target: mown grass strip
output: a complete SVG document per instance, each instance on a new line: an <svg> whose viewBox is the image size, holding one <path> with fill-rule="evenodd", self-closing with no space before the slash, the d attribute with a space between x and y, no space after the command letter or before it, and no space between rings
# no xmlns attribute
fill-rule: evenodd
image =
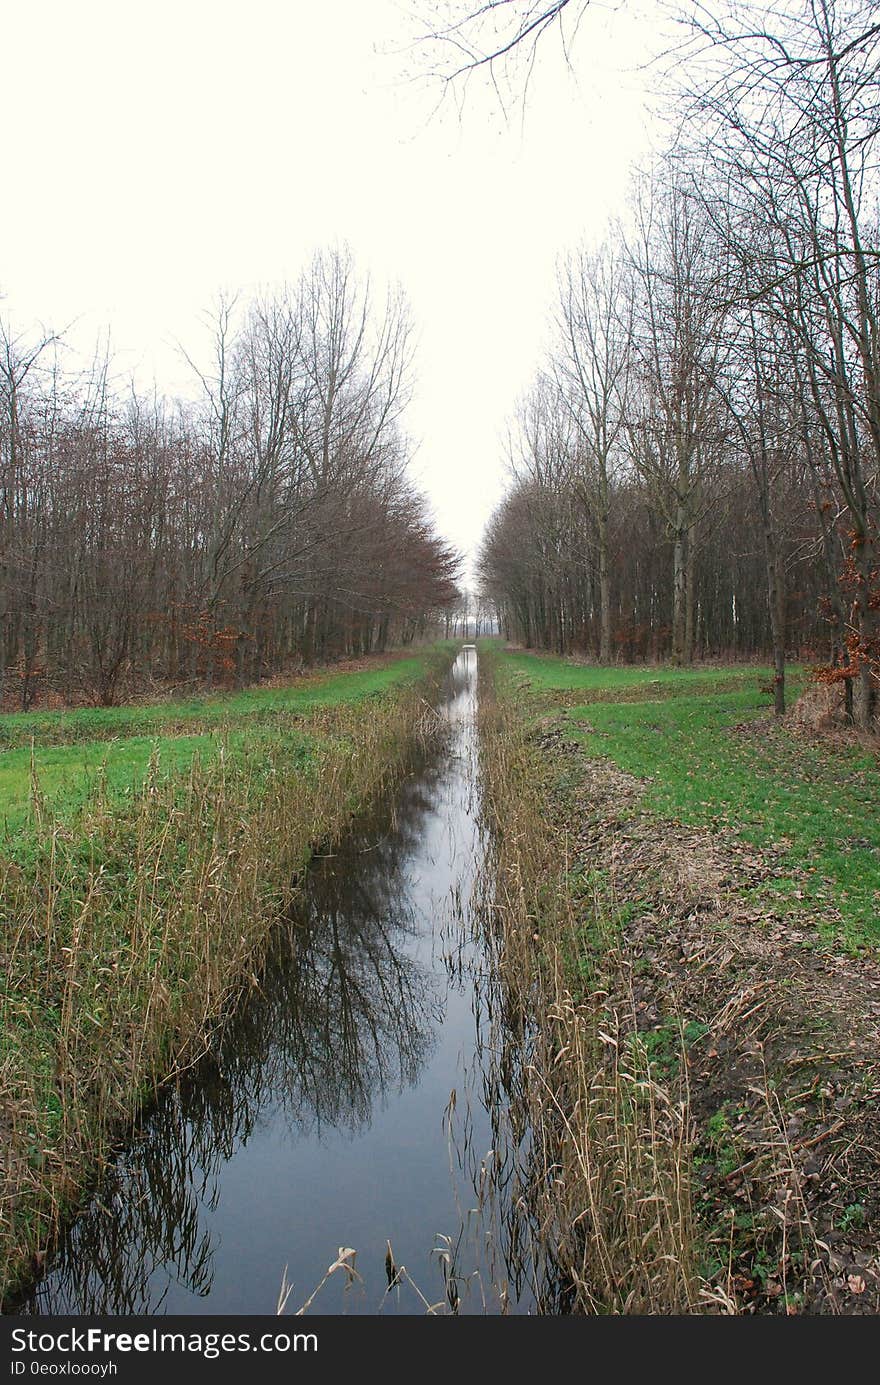
<svg viewBox="0 0 880 1385"><path fill-rule="evenodd" d="M384 697L391 692L411 687L425 674L424 656L418 655L377 664L374 668L304 677L287 687L250 689L234 694L151 705L0 716L0 763L0 849L17 857L29 851L28 834L34 811L34 786L36 781L43 808L57 819L75 815L97 789L120 802L137 793L153 756L157 755L162 776L182 774L196 754L204 764L215 756L223 743L231 754L259 734L272 738L282 721L296 742L296 722L318 711Z"/></svg>
<svg viewBox="0 0 880 1385"><path fill-rule="evenodd" d="M547 654L538 655L521 651L505 651L496 645L508 675L517 675L533 692L556 691L614 692L626 689L643 689L648 695L663 696L697 687L742 686L769 683L774 671L767 666L745 665L700 665L688 668L669 665L608 666L585 664L569 659Z"/></svg>
<svg viewBox="0 0 880 1385"><path fill-rule="evenodd" d="M0 749L25 748L35 742L37 746L62 745L155 734L173 735L178 731L193 735L213 728L255 723L256 719L273 719L279 712L306 714L315 708L355 702L363 698L381 695L393 687L411 685L424 675L423 658L416 655L403 658L394 657L374 667L352 671L305 676L284 687L254 688L232 693L107 708L85 708L68 711L5 714L0 717Z"/></svg>
<svg viewBox="0 0 880 1385"><path fill-rule="evenodd" d="M880 943L880 778L876 751L858 746L814 741L774 721L768 714L767 697L758 688L763 670L729 668L687 670L694 681L704 680L699 692L664 697L662 687L639 701L584 703L567 709L574 731L592 754L606 756L632 775L646 780L644 804L653 812L773 851L774 873L760 888L776 908L818 909L828 916L828 929L837 913L846 944L855 947ZM630 670L582 669L551 658L501 654L502 666L526 694L552 687L561 692L597 685L631 686ZM723 684L735 677L744 685L736 692ZM794 690L803 685L802 672L792 679Z"/></svg>

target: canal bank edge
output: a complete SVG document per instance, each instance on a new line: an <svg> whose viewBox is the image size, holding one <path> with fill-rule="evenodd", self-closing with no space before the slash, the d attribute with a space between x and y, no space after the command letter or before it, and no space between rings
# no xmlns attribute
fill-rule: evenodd
<svg viewBox="0 0 880 1385"><path fill-rule="evenodd" d="M734 844L647 811L641 782L587 751L565 722L508 675L489 644L481 653L481 742L498 877L494 917L501 933L508 1003L533 1019L521 1101L535 1138L523 1196L530 1223L541 1230L537 1252L559 1275L567 1311L594 1313L877 1313L880 1301L876 1195L880 1174L876 1121L878 964L871 957L847 955L801 917L772 915L755 907L748 871Z"/></svg>
<svg viewBox="0 0 880 1385"><path fill-rule="evenodd" d="M356 703L318 707L308 717L279 715L269 737L263 728L203 765L196 757L186 774L163 777L153 762L141 792L125 806L95 796L72 829L45 816L30 860L3 868L3 896L7 933L3 1039L3 1160L0 1170L0 1288L7 1304L19 1286L39 1274L62 1222L71 1215L120 1137L154 1099L159 1086L204 1053L211 1033L255 979L272 925L289 902L313 850L339 837L352 817L404 772L411 746L431 729L425 708L455 653L450 642L423 653L423 677Z"/></svg>

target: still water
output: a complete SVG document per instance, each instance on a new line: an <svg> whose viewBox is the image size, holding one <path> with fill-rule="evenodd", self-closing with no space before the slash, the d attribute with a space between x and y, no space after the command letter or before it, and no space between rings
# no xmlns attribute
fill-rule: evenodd
<svg viewBox="0 0 880 1385"><path fill-rule="evenodd" d="M465 646L454 663L437 707L441 729L395 794L354 825L345 843L312 865L295 909L275 930L267 963L251 993L219 1035L213 1053L168 1089L111 1167L19 1312L60 1314L263 1314L275 1312L283 1284L290 1288L286 1312L296 1312L317 1289L309 1313L439 1313L532 1312L534 1301L511 1252L510 1158L502 1152L499 1085L490 1072L494 982L480 918L480 874L484 859L476 746L476 649ZM341 1248L354 1250L354 1275L339 1269L321 1284Z"/></svg>

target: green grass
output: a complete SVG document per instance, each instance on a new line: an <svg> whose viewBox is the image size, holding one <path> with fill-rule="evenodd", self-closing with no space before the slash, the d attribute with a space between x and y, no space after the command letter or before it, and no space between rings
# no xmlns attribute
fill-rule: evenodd
<svg viewBox="0 0 880 1385"><path fill-rule="evenodd" d="M726 838L773 851L774 873L758 890L780 910L790 908L840 911L846 942L855 947L880 943L880 777L877 754L856 745L841 747L808 740L771 721L759 728L747 725L769 715L769 700L756 686L768 676L768 670L735 667L662 671L663 683L688 679L701 686L662 696L647 687L644 700L591 702L571 708L568 715L591 754L606 756L627 772L646 780L645 804L658 815L715 831ZM589 669L566 664L561 660L514 654L503 661L520 686L527 679L531 689L628 688L643 669ZM795 669L794 688L804 679Z"/></svg>
<svg viewBox="0 0 880 1385"><path fill-rule="evenodd" d="M53 746L35 751L34 764L41 803L54 819L68 819L75 815L100 788L112 803L131 797L140 790L152 760L161 779L184 776L196 754L203 765L208 763L224 748L234 755L275 738L272 728L258 726L253 729L170 737L133 737L109 742L97 741L74 746ZM1 850L15 859L25 847L24 830L33 821L34 809L30 750L16 750L0 754ZM284 743L292 749L300 743L304 749L311 738L287 729Z"/></svg>
<svg viewBox="0 0 880 1385"><path fill-rule="evenodd" d="M679 1073L681 1055L704 1038L709 1028L702 1022L690 1020L683 1024L674 1016L653 1029L630 1035L630 1048L641 1045L648 1064L654 1067L662 1080L667 1081Z"/></svg>
<svg viewBox="0 0 880 1385"><path fill-rule="evenodd" d="M324 708L357 703L413 683L425 675L425 659L417 655L372 668L305 678L286 687L248 690L233 694L113 708L0 716L0 769L0 846L8 856L28 849L23 836L34 812L32 784L34 771L43 805L54 817L64 819L78 812L99 786L114 801L138 791L155 754L162 777L181 776L197 754L203 763L210 761L224 745L234 754L270 735L283 720L292 748L309 739L296 733L291 721Z"/></svg>
<svg viewBox="0 0 880 1385"><path fill-rule="evenodd" d="M590 693L614 692L625 689L655 690L660 695L685 692L695 687L724 685L745 686L770 681L773 671L767 666L744 665L677 667L672 665L604 666L584 664L552 655L536 655L520 652L504 654L504 663L510 673L527 682L533 692L576 691L583 690Z"/></svg>
<svg viewBox="0 0 880 1385"><path fill-rule="evenodd" d="M71 711L0 714L0 748L11 749L30 746L32 739L39 746L88 742L154 734L196 733L216 727L270 720L280 712L304 714L318 707L353 702L417 680L424 675L424 658L414 655L364 670L331 673L301 678L285 687L255 688L235 693L108 708L84 708Z"/></svg>

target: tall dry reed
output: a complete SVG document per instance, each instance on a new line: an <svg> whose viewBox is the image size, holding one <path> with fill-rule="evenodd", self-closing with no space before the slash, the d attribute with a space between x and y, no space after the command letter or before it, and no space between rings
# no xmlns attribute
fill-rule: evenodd
<svg viewBox="0 0 880 1385"><path fill-rule="evenodd" d="M608 901L597 897L587 919L571 899L565 827L553 825L552 790L546 756L511 695L497 696L495 664L489 651L481 657L480 722L485 807L492 827L491 924L504 995L506 1042L520 1051L502 1058L516 1139L527 1154L520 1161L519 1203L541 1307L551 1312L668 1314L701 1311L712 1306L701 1289L695 1261L686 1062L681 1061L677 1080L661 1083L638 1032L627 954L608 918Z"/></svg>
<svg viewBox="0 0 880 1385"><path fill-rule="evenodd" d="M44 805L35 775L32 848L24 864L0 858L0 969L3 975L0 1064L0 1286L8 1287L39 1265L49 1242L99 1164L164 1080L203 1054L216 1022L228 1012L242 988L256 983L270 928L285 907L315 846L338 837L351 817L400 773L415 738L427 732L425 683L360 705L319 710L307 720L279 716L272 733L224 744L208 764L195 758L186 776L165 776L157 750L139 794L123 805L100 788L77 818L55 821Z"/></svg>

